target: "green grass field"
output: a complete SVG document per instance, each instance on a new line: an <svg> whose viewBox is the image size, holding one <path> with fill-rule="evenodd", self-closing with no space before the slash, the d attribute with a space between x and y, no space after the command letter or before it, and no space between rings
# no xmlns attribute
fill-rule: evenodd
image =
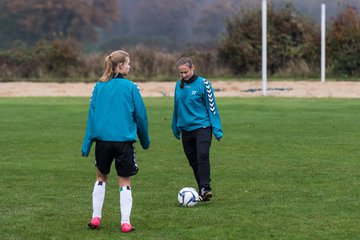
<svg viewBox="0 0 360 240"><path fill-rule="evenodd" d="M136 231L129 234L120 233L119 195L114 167L109 177L103 213L102 229L89 231L87 224L91 214L91 195L95 177L93 148L89 159L79 156L86 123L89 98L0 98L0 229L0 239L98 239L307 239L360 239L360 133L359 129L360 115L360 99L332 99L270 98L217 98L225 136L221 142L214 141L211 150L213 199L208 203L200 203L192 208L182 208L177 205L177 193L180 188L195 185L191 170L182 151L181 143L172 136L171 129L172 98L145 98L148 112L151 147L146 152L137 144L137 157L140 169L139 174L133 178L133 210L131 219Z"/></svg>

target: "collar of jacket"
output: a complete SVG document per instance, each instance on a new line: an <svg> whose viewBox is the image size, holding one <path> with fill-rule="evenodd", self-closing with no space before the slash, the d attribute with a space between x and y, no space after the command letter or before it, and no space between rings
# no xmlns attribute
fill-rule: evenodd
<svg viewBox="0 0 360 240"><path fill-rule="evenodd" d="M124 78L124 76L120 73L113 73L112 79L113 78Z"/></svg>
<svg viewBox="0 0 360 240"><path fill-rule="evenodd" d="M185 81L186 84L190 84L197 80L198 77L195 73L189 80Z"/></svg>

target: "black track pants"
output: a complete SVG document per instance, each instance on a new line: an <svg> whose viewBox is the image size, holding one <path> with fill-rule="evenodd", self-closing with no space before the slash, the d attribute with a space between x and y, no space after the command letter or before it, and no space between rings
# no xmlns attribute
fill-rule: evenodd
<svg viewBox="0 0 360 240"><path fill-rule="evenodd" d="M204 188L208 188L210 191L210 162L209 157L212 135L212 131L210 127L206 128L201 128L196 130L190 131L182 131L182 138L183 148L186 156L189 162L189 165L192 167L199 189Z"/></svg>

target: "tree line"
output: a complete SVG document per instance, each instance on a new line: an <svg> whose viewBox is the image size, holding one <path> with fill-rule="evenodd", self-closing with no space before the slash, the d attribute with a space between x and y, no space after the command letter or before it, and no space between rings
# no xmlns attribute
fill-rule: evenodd
<svg viewBox="0 0 360 240"><path fill-rule="evenodd" d="M268 70L271 75L287 75L308 76L319 72L320 67L321 41L320 25L313 20L302 15L295 10L292 4L286 4L285 7L276 10L273 8L268 9ZM262 48L261 41L261 14L259 9L254 11L246 12L236 16L227 21L227 30L226 35L219 48L219 58L229 66L235 74L246 74L250 72L259 72L261 69L261 52ZM332 22L327 32L327 71L333 75L346 76L359 76L360 72L360 19L359 12L353 7L348 5L336 17Z"/></svg>
<svg viewBox="0 0 360 240"><path fill-rule="evenodd" d="M223 36L218 42L205 46L200 44L184 47L180 50L172 50L139 43L111 43L108 48L100 52L86 53L83 48L88 39L96 40L99 36L99 28L105 28L110 26L112 21L118 17L118 0L80 1L58 1L52 0L41 2L34 0L27 0L32 3L32 10L20 0L0 2L0 10L6 10L6 14L0 16L1 31L0 40L9 42L8 48L0 50L0 81L22 80L26 79L50 81L96 81L101 74L104 56L110 51L120 47L127 50L131 54L133 69L132 77L139 81L154 80L173 80L176 75L174 64L181 55L189 55L193 57L201 74L216 77L258 76L261 69L261 10L257 8L241 10L230 16L225 21L225 30ZM320 26L316 21L299 13L291 3L281 7L269 6L268 11L268 68L270 76L299 77L318 77L320 70ZM358 10L348 4L331 22L327 30L327 72L335 76L344 77L357 77L360 72L360 16ZM11 31L13 27L19 27L23 30L21 34L17 31ZM34 43L26 39L31 36L36 36ZM22 18L14 18L21 12ZM53 12L47 16L50 8ZM7 40L10 36L14 41Z"/></svg>

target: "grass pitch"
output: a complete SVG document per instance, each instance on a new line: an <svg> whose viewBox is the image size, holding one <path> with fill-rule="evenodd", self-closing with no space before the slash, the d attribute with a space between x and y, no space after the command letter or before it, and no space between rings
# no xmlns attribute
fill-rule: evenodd
<svg viewBox="0 0 360 240"><path fill-rule="evenodd" d="M119 195L114 167L109 175L101 230L89 230L87 224L91 214L91 195L95 177L93 148L89 158L80 157L80 152L86 124L89 98L0 98L0 203L0 239L182 239L360 239L360 176L359 145L360 99L351 99L225 98L217 98L225 137L221 142L213 141L211 152L213 199L208 203L200 203L192 208L180 208L177 203L177 192L184 186L196 186L180 142L172 136L171 129L172 98L146 98L151 142L150 150L144 151L137 143L137 155L140 171L133 179L133 208L131 221L137 231L125 235L120 232Z"/></svg>

